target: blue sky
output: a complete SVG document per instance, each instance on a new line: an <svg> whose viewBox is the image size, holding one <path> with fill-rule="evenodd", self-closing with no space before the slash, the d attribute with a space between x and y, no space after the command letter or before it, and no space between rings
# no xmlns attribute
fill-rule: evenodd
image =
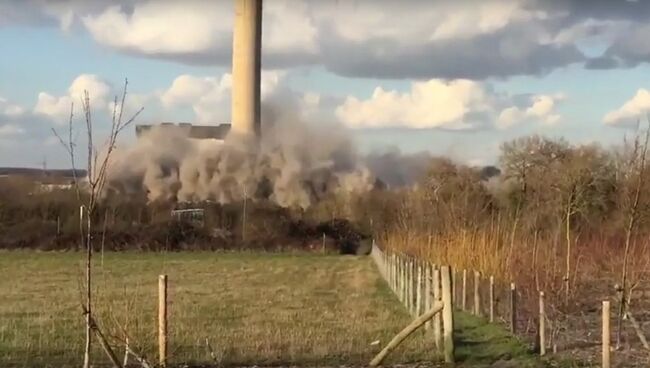
<svg viewBox="0 0 650 368"><path fill-rule="evenodd" d="M620 143L632 124L650 111L648 84L650 43L644 35L650 16L648 5L621 1L615 9L596 1L591 9L576 0L559 4L533 0L487 1L476 7L464 2L418 2L356 1L326 5L317 1L284 0L265 3L263 95L267 101L295 111L306 124L331 124L338 129L346 129L364 152L397 146L403 152L428 151L473 164L496 163L500 143L522 135L535 134L563 137L575 143L598 142L605 145ZM0 42L4 50L0 63L0 166L35 166L46 158L51 167L67 167L65 152L52 140L51 128L63 130L69 101L79 101L79 91L87 88L97 103L98 121L107 121L108 103L120 90L123 79L129 78L130 108L145 106L141 124L162 120L206 123L229 121L229 66L232 17L232 2L189 1L182 4L166 1L121 1L111 5L101 1L64 1L57 3L31 0L23 2L0 1L0 12L11 15L0 19ZM123 143L130 144L134 137L130 131Z"/></svg>

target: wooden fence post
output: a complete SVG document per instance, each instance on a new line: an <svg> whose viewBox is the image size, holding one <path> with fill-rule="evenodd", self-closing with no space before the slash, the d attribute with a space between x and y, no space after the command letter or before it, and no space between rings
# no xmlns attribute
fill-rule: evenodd
<svg viewBox="0 0 650 368"><path fill-rule="evenodd" d="M611 368L610 359L610 301L603 301L602 304L602 368Z"/></svg>
<svg viewBox="0 0 650 368"><path fill-rule="evenodd" d="M458 293L458 287L457 283L458 283L457 271L453 271L455 272L452 272L452 293L454 306L457 307L457 300L458 296L457 291Z"/></svg>
<svg viewBox="0 0 650 368"><path fill-rule="evenodd" d="M402 267L402 273L404 274L402 280L402 286L404 295L403 296L402 302L408 311L408 260L404 256Z"/></svg>
<svg viewBox="0 0 650 368"><path fill-rule="evenodd" d="M474 315L479 316L481 315L481 308L480 287L480 277L481 275L479 271L475 271L474 274Z"/></svg>
<svg viewBox="0 0 650 368"><path fill-rule="evenodd" d="M397 292L396 282L395 284L396 277L395 279L396 274L395 269L395 253L390 254L390 285L393 289L393 293Z"/></svg>
<svg viewBox="0 0 650 368"><path fill-rule="evenodd" d="M412 316L415 316L415 261L413 258L409 258L409 310Z"/></svg>
<svg viewBox="0 0 650 368"><path fill-rule="evenodd" d="M158 330L159 360L159 364L161 367L165 367L167 362L167 328L168 324L167 317L167 275L159 275L159 290L158 323Z"/></svg>
<svg viewBox="0 0 650 368"><path fill-rule="evenodd" d="M425 262L424 265L424 310L427 311L431 309L432 305L432 266L429 262ZM427 331L431 329L432 325L432 320L428 320L424 326Z"/></svg>
<svg viewBox="0 0 650 368"><path fill-rule="evenodd" d="M454 324L453 311L453 303L452 305L453 298L451 292L451 268L448 266L443 266L440 271L441 275L443 310L443 314L444 350L444 359L446 363L454 363L455 357L453 335Z"/></svg>
<svg viewBox="0 0 650 368"><path fill-rule="evenodd" d="M539 295L539 355L543 356L546 355L546 313L544 309L544 292L540 290Z"/></svg>
<svg viewBox="0 0 650 368"><path fill-rule="evenodd" d="M462 310L465 311L467 310L467 270L465 269L463 270L462 279L462 292L461 299L462 297L461 304Z"/></svg>
<svg viewBox="0 0 650 368"><path fill-rule="evenodd" d="M440 350L441 352L443 345L442 322L443 316L440 314L433 317L433 326L434 342L439 352ZM433 290L433 297L435 301L441 300L442 299L440 286L441 282L441 268L436 268L433 272L432 280ZM452 295L452 304L453 302L453 293Z"/></svg>
<svg viewBox="0 0 650 368"><path fill-rule="evenodd" d="M495 289L494 280L494 276L490 276L489 283L490 281L489 290L489 300L490 298L489 307L490 308L489 313L490 313L489 318L490 323L494 322L495 297L494 293Z"/></svg>
<svg viewBox="0 0 650 368"><path fill-rule="evenodd" d="M398 263L399 265L399 270L398 274L399 280L398 279L399 298L401 303L403 304L405 303L404 276L404 261L402 256L400 254Z"/></svg>
<svg viewBox="0 0 650 368"><path fill-rule="evenodd" d="M409 296L410 298L410 288L409 284L410 280L410 262L409 258L405 257L405 280L404 278L405 286L405 301L404 299L406 309L408 310L409 314L411 314Z"/></svg>
<svg viewBox="0 0 650 368"><path fill-rule="evenodd" d="M423 269L421 260L416 260L416 284L415 313L416 316L420 316L422 314L423 292L422 293L423 287Z"/></svg>
<svg viewBox="0 0 650 368"><path fill-rule="evenodd" d="M517 328L516 324L517 320L516 305L517 298L516 291L516 287L515 283L511 283L510 288L510 328L512 335L516 334Z"/></svg>

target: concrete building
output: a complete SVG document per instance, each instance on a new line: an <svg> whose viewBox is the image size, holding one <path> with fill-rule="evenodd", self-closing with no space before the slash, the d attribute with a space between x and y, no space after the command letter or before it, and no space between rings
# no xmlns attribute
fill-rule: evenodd
<svg viewBox="0 0 650 368"><path fill-rule="evenodd" d="M203 140L205 139L224 140L231 128L231 124L209 125L194 125L190 123L179 123L177 124L169 122L164 122L157 125L136 125L135 130L138 138L153 128L174 131L178 131L185 135L191 139L198 139Z"/></svg>

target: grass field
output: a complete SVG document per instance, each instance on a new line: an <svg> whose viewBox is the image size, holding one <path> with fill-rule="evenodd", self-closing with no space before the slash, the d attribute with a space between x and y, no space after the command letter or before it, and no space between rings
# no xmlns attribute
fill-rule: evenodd
<svg viewBox="0 0 650 368"><path fill-rule="evenodd" d="M96 256L96 311L101 326L111 338L119 355L123 354L124 329L129 334L132 347L151 361L156 361L157 276L164 273L169 276L170 310L170 361L174 363L236 365L308 365L365 364L382 347L371 343L377 340L384 344L411 320L381 279L369 257L306 255L195 253L108 253L104 257ZM84 333L80 306L79 279L81 272L81 255L77 253L42 253L22 252L0 252L0 344L0 366L80 366ZM476 320L459 315L459 338L466 346L459 346L458 355L468 362L490 362L504 356L512 356L528 363L530 358L521 346L494 327L486 328ZM392 354L386 363L402 363L436 360L430 338L420 331ZM107 363L97 347L93 355L97 362Z"/></svg>

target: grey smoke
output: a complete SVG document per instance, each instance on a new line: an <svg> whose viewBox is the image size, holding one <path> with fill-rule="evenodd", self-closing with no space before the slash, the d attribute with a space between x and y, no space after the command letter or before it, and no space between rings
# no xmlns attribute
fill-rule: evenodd
<svg viewBox="0 0 650 368"><path fill-rule="evenodd" d="M374 151L367 155L364 160L367 167L375 176L390 188L406 186L412 185L422 178L426 171L430 166L432 158L431 154L427 152L421 152L409 154L404 154L396 147L391 147L380 151Z"/></svg>
<svg viewBox="0 0 650 368"><path fill-rule="evenodd" d="M150 201L168 201L189 202L210 200L222 203L236 202L247 198L266 198L281 206L306 208L329 194L339 192L365 192L374 188L378 179L391 188L413 184L426 170L430 157L427 153L404 155L395 148L362 156L343 128L330 125L315 126L302 123L285 113L264 123L264 130L261 140L257 143L230 134L224 141L189 139L180 129L166 128L155 128L139 138L133 146L116 150L109 172L109 189L128 195L145 191Z"/></svg>
<svg viewBox="0 0 650 368"><path fill-rule="evenodd" d="M225 203L242 200L245 196L253 198L266 197L281 206L305 208L329 193L338 191L357 192L370 190L374 185L374 176L363 166L353 144L343 135L328 133L323 129L307 129L303 124L277 124L265 131L259 144L231 135L224 142L188 139L180 129L153 129L139 139L134 146L116 151L109 175L109 188L125 193L135 193L145 189L150 201L176 200L182 202L209 200Z"/></svg>

